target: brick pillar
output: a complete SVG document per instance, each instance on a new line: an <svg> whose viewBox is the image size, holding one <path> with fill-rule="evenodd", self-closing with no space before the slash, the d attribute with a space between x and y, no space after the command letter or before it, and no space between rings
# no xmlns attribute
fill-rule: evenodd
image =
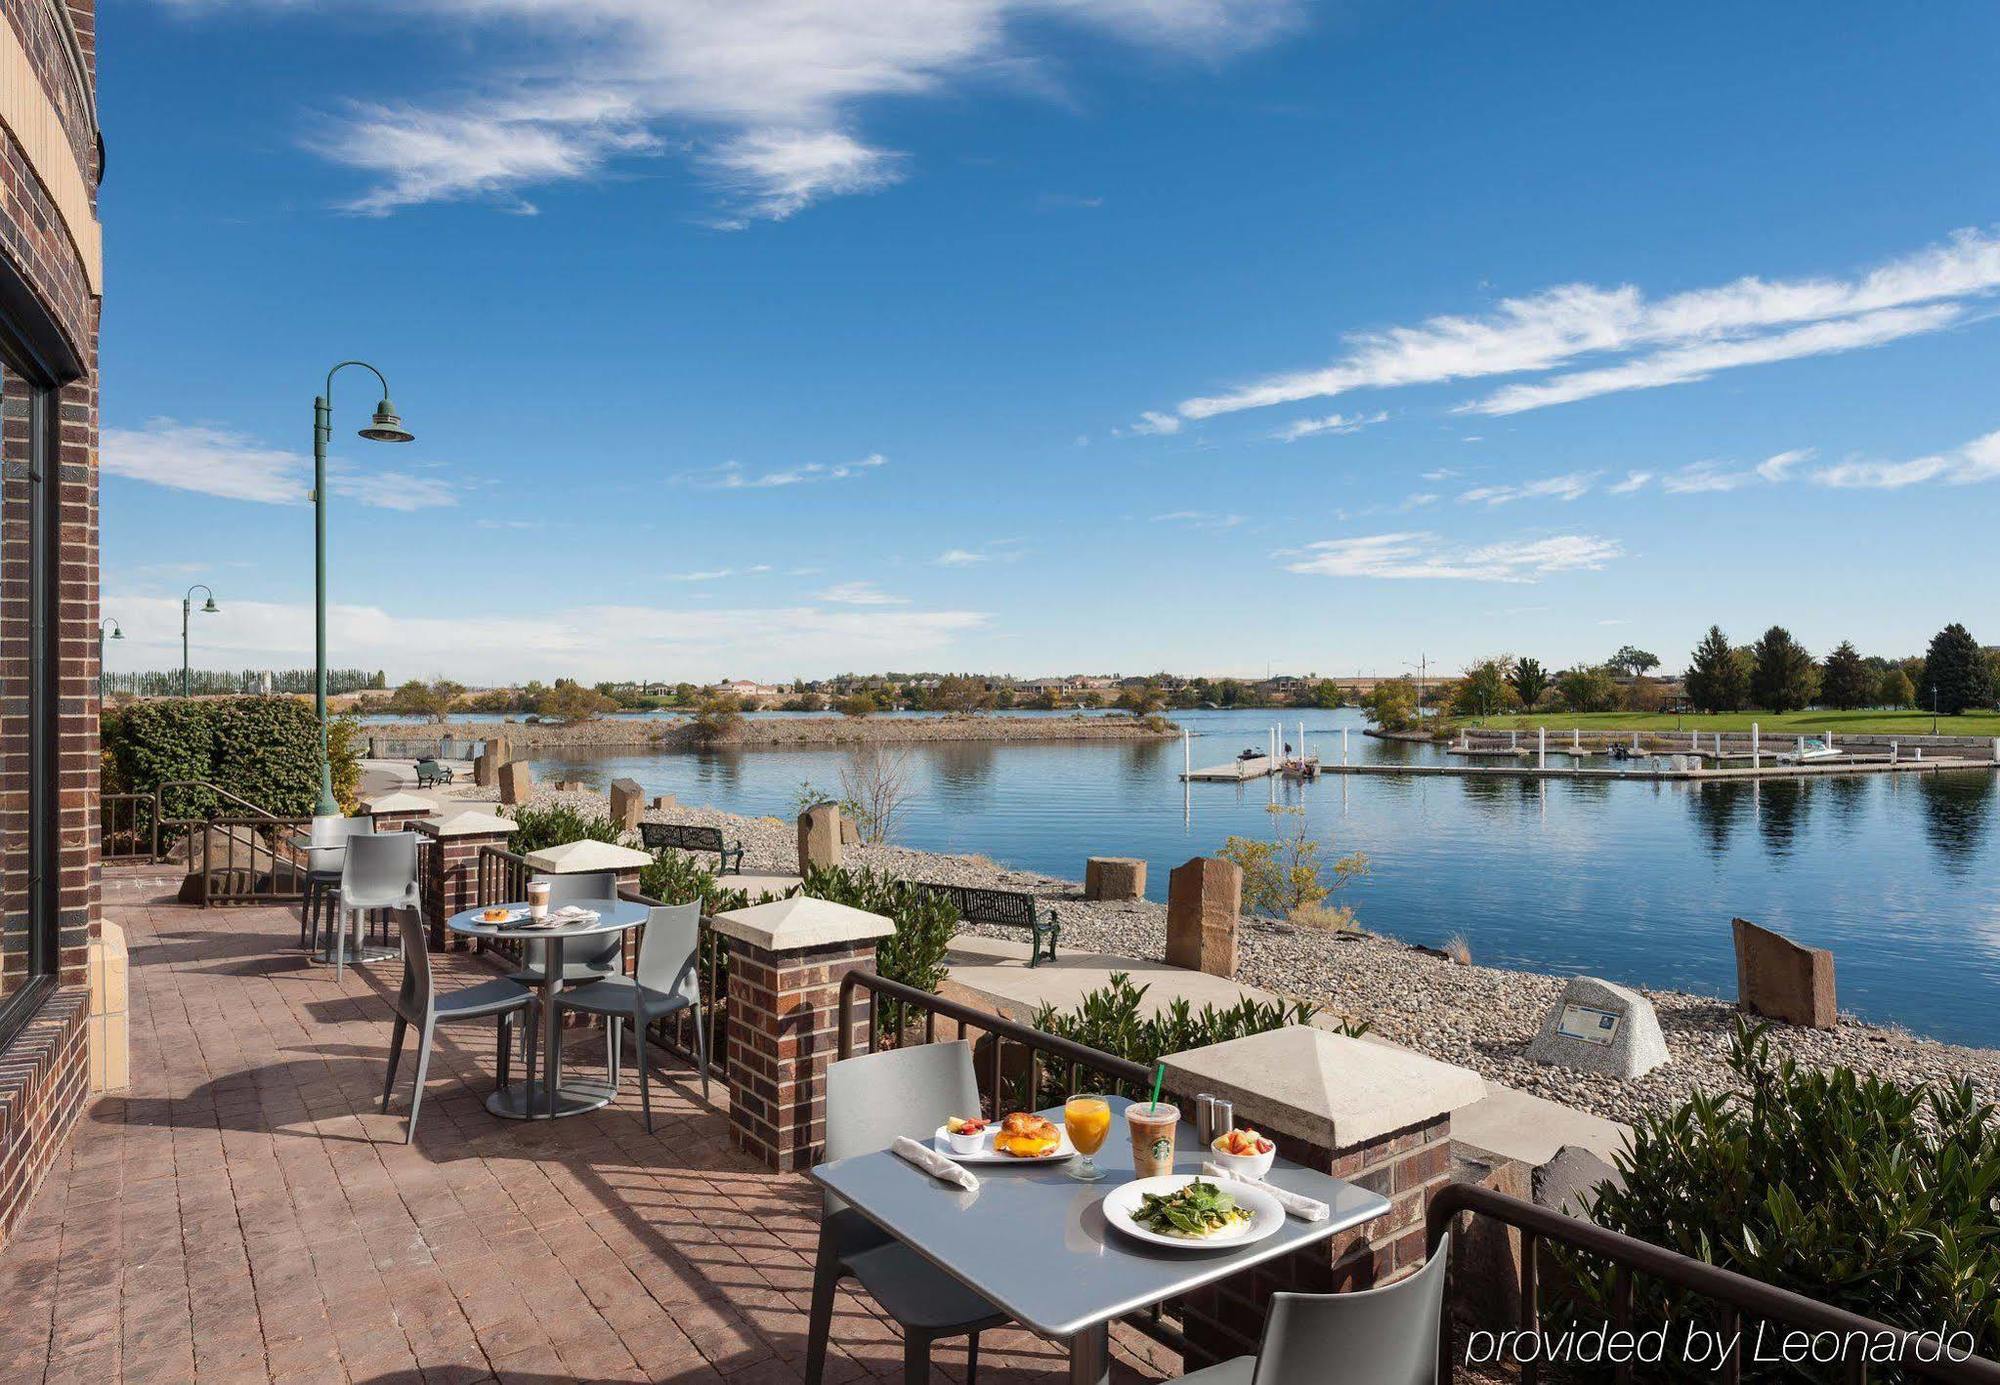
<svg viewBox="0 0 2000 1385"><path fill-rule="evenodd" d="M806 1169L818 1160L824 1141L824 1075L839 1049L839 992L850 971L874 971L876 940L895 931L891 920L824 900L795 897L716 915L712 926L728 947L728 1039L726 1059L732 1142L777 1172ZM859 996L855 1009L855 1039L864 1038L869 1008Z"/></svg>
<svg viewBox="0 0 2000 1385"><path fill-rule="evenodd" d="M430 800L411 793L398 791L361 801L361 814L370 818L376 833L404 830L438 813L437 805Z"/></svg>
<svg viewBox="0 0 2000 1385"><path fill-rule="evenodd" d="M451 818L432 818L415 823L416 830L433 839L427 874L422 884L424 914L430 933L432 951L446 947L445 921L454 914L482 903L478 896L478 860L483 847L505 848L517 825L513 820L482 811L469 811ZM452 947L462 949L467 941L462 936L450 939Z"/></svg>
<svg viewBox="0 0 2000 1385"><path fill-rule="evenodd" d="M1424 1263L1425 1218L1430 1197L1450 1180L1450 1112L1484 1096L1484 1082L1477 1074L1406 1050L1297 1025L1167 1057L1167 1089L1183 1099L1203 1092L1230 1098L1237 1120L1275 1139L1280 1156L1381 1194L1392 1204L1387 1215L1188 1295L1182 1305L1184 1329L1194 1349L1184 1364L1189 1371L1256 1351L1272 1293L1282 1292L1343 1292L1391 1282Z"/></svg>

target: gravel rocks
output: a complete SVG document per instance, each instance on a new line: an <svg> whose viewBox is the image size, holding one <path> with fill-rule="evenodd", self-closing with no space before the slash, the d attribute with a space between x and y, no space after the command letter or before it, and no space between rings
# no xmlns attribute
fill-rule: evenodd
<svg viewBox="0 0 2000 1385"><path fill-rule="evenodd" d="M1633 1082L1530 1063L1523 1054L1543 1013L1562 991L1566 978L1451 962L1385 937L1340 935L1246 923L1239 937L1238 980L1371 1024L1373 1033L1520 1089L1614 1119L1630 1120L1638 1109L1669 1110L1697 1088L1718 1092L1738 1085L1725 1060L1739 1011L1715 998L1640 988L1653 1002L1674 1061ZM1140 958L1161 958L1165 943L1165 905L1149 901L1087 902L1079 883L1004 867L983 857L945 855L889 846L847 847L846 861L928 881L1028 890L1060 909L1063 947ZM1847 1019L1831 1032L1775 1025L1770 1032L1773 1052L1809 1066L1844 1066L1902 1084L1968 1079L1985 1101L2000 1102L2000 1051L1959 1047L1918 1038L1903 1031ZM796 869L795 827L791 822L684 806L669 813L648 811L648 819L717 825L746 845L748 871ZM535 802L562 800L586 812L605 813L606 797L593 791L560 793L538 786ZM493 790L459 789L453 796L492 798ZM974 931L1018 939L1018 930L979 928Z"/></svg>

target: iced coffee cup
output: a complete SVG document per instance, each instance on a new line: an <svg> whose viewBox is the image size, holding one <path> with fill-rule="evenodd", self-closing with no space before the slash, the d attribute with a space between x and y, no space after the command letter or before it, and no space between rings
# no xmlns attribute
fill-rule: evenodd
<svg viewBox="0 0 2000 1385"><path fill-rule="evenodd" d="M1141 1179L1164 1176L1174 1173L1175 1137L1180 1115L1178 1107L1173 1102L1135 1103L1126 1108L1136 1178Z"/></svg>
<svg viewBox="0 0 2000 1385"><path fill-rule="evenodd" d="M550 895L550 883L544 879L531 879L526 886L529 919L540 921L547 917Z"/></svg>

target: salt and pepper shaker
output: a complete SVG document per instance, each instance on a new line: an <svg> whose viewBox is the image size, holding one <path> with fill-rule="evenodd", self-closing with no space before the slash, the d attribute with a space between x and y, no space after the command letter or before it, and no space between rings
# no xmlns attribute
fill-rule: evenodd
<svg viewBox="0 0 2000 1385"><path fill-rule="evenodd" d="M1234 1128L1234 1116L1233 1101L1219 1097L1213 1099L1211 1110L1212 1127L1208 1137L1204 1144L1205 1149L1211 1147L1214 1141Z"/></svg>
<svg viewBox="0 0 2000 1385"><path fill-rule="evenodd" d="M1204 1148L1215 1138L1217 1133L1214 1128L1214 1106L1217 1098L1210 1094L1197 1094L1194 1099L1196 1138Z"/></svg>

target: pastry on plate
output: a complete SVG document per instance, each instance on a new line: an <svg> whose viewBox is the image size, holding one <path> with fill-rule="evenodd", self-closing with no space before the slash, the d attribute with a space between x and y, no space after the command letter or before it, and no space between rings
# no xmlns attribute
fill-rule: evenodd
<svg viewBox="0 0 2000 1385"><path fill-rule="evenodd" d="M1026 1112L1016 1112L1005 1116L993 1142L997 1151L1017 1157L1033 1158L1046 1155L1056 1149L1061 1140L1061 1130L1055 1123L1042 1116Z"/></svg>

